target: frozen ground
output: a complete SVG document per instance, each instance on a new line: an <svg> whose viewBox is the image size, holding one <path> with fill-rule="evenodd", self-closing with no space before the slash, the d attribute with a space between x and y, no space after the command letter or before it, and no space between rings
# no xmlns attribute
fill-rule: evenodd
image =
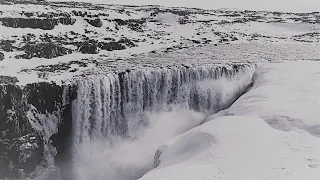
<svg viewBox="0 0 320 180"><path fill-rule="evenodd" d="M198 64L199 59L202 63L224 63L228 62L265 61L295 59L318 59L318 53L320 36L319 13L286 13L259 11L221 10L206 10L190 8L170 8L159 6L136 6L76 3L50 2L52 3L18 4L3 3L0 7L0 62L1 84L14 83L21 85L41 81L55 82L59 83L83 74L94 73L107 73L114 70L132 69L132 61L148 66L154 64L164 66L175 64Z"/></svg>

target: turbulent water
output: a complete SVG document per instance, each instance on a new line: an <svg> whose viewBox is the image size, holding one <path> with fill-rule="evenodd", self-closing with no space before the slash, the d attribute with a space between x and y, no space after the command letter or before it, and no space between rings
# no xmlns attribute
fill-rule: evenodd
<svg viewBox="0 0 320 180"><path fill-rule="evenodd" d="M253 68L241 65L236 67L202 67L196 68L178 67L155 70L134 71L117 74L110 74L106 76L90 76L76 80L78 90L77 96L72 105L73 124L72 151L73 157L71 178L76 179L98 179L127 180L136 179L152 168L154 152L164 142L200 124L207 115L228 107L242 94L251 82Z"/></svg>

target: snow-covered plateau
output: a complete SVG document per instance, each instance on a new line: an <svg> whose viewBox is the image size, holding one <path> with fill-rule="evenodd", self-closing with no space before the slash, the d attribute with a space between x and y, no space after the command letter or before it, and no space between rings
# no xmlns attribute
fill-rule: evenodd
<svg viewBox="0 0 320 180"><path fill-rule="evenodd" d="M139 6L84 3L80 2L51 2L40 0L0 0L0 180L86 180L90 179L103 180L195 180L236 180L283 180L320 179L320 96L320 13L294 13L221 9L217 10L149 5Z"/></svg>
<svg viewBox="0 0 320 180"><path fill-rule="evenodd" d="M0 9L0 59L1 83L12 83L23 85L34 82L44 81L49 82L53 81L59 83L75 76L79 76L85 73L103 73L137 66L130 61L145 65L144 58L152 61L151 65L182 64L174 59L182 58L184 63L195 64L199 61L204 61L208 63L225 63L224 58L228 57L234 61L241 62L249 59L255 61L272 60L276 53L277 59L287 58L288 51L301 52L306 53L303 59L317 58L320 36L319 31L320 13L287 13L256 11L206 10L191 8L169 8L158 6L142 6L112 5L68 2L22 1L11 2L6 0L2 0ZM227 44L241 44L249 42L249 46L258 46L254 53L249 53L234 57L233 48ZM260 58L260 51L264 51L272 57ZM240 47L239 53L245 53L246 47ZM193 53L191 58L185 58L185 53ZM283 48L275 51L269 52L270 48ZM293 55L295 59L302 57ZM255 59L250 59L250 56L255 56ZM166 61L161 60L164 55ZM277 44L286 44L281 47ZM266 44L272 44L269 48ZM223 52L219 50L227 48ZM275 43L276 47L272 47Z"/></svg>

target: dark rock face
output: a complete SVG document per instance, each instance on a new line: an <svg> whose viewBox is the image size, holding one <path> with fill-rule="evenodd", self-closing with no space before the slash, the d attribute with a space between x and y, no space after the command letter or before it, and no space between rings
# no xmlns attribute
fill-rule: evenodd
<svg viewBox="0 0 320 180"><path fill-rule="evenodd" d="M79 50L78 48L79 52L80 52L84 54L98 54L99 52L97 44L95 42L91 42L87 41L89 42L85 42L79 46Z"/></svg>
<svg viewBox="0 0 320 180"><path fill-rule="evenodd" d="M4 58L4 55L1 51L0 53L0 60L1 62Z"/></svg>
<svg viewBox="0 0 320 180"><path fill-rule="evenodd" d="M85 19L89 24L95 27L102 27L103 23L102 22L99 18L95 19L92 20L90 19Z"/></svg>
<svg viewBox="0 0 320 180"><path fill-rule="evenodd" d="M58 133L53 135L50 139L52 140L52 145L56 148L57 152L57 154L55 157L55 162L56 166L60 168L62 177L64 180L72 179L72 174L70 170L71 165L65 162L72 162L71 141L72 141L71 136L72 138L72 107L71 103L69 103L64 106L64 110L62 116L63 120L59 126L58 129ZM75 99L76 99L77 95L77 88L76 86L72 86L68 88L67 93L67 101L70 102Z"/></svg>
<svg viewBox="0 0 320 180"><path fill-rule="evenodd" d="M44 149L43 142L39 134L34 131L27 117L28 107L24 98L24 94L23 90L16 86L12 85L6 85L4 86L0 86L0 131L2 132L0 135L0 179L8 177L11 178L17 178L21 175L18 169L23 169L24 173L29 173L33 171L37 165L42 161L43 153Z"/></svg>
<svg viewBox="0 0 320 180"><path fill-rule="evenodd" d="M48 3L44 0L18 0L20 1L12 0L0 0L0 3L3 4L13 4L11 3L18 4L45 4Z"/></svg>
<svg viewBox="0 0 320 180"><path fill-rule="evenodd" d="M187 24L191 22L188 17L189 16L184 16L186 17L180 17L178 22L180 23L178 24L183 24L181 25L186 24Z"/></svg>
<svg viewBox="0 0 320 180"><path fill-rule="evenodd" d="M53 43L40 43L36 44L27 44L23 47L22 48L25 52L25 54L19 55L15 58L19 58L30 59L34 57L50 59L53 58L60 56L61 56L72 53L72 50L66 48L59 44Z"/></svg>
<svg viewBox="0 0 320 180"><path fill-rule="evenodd" d="M0 49L6 52L11 52L15 49L17 48L13 46L14 45L12 44L16 42L12 40L0 40Z"/></svg>
<svg viewBox="0 0 320 180"><path fill-rule="evenodd" d="M129 39L127 38L123 38L119 40L118 43L121 43L126 45L126 46L131 48L132 47L136 47L138 46Z"/></svg>
<svg viewBox="0 0 320 180"><path fill-rule="evenodd" d="M45 123L54 117L56 119L60 122L63 122L63 117L66 117L66 121L70 120L69 109L65 112L64 110L68 103L64 104L63 102L64 98L63 88L55 84L43 83L28 84L23 88L13 85L1 85L0 88L0 156L0 179L6 179L21 178L21 174L27 177L31 177L37 165L47 166L44 156L45 150L45 146L50 144L50 140L45 137L49 134L45 129L46 124ZM53 143L57 143L56 139Z"/></svg>
<svg viewBox="0 0 320 180"><path fill-rule="evenodd" d="M101 47L101 49L109 51L120 50L126 49L127 48L123 45L117 42L107 42L109 43L103 42L99 42L98 45L100 49Z"/></svg>
<svg viewBox="0 0 320 180"><path fill-rule="evenodd" d="M135 31L139 32L143 32L143 28L146 22L146 19L144 18L140 19L131 19L127 20L117 19L112 20L114 21L120 26L126 26L132 30Z"/></svg>
<svg viewBox="0 0 320 180"><path fill-rule="evenodd" d="M87 12L77 11L74 10L73 9L72 14L76 16L85 17L87 14Z"/></svg>
<svg viewBox="0 0 320 180"><path fill-rule="evenodd" d="M72 25L74 24L76 20L71 18L62 17L54 19L50 18L41 19L35 18L27 18L29 19L21 18L11 18L7 17L5 18L0 18L0 21L4 26L16 28L31 28L36 29L51 30L60 23L66 25Z"/></svg>
<svg viewBox="0 0 320 180"><path fill-rule="evenodd" d="M19 82L17 78L16 77L4 76L0 75L0 84L14 84L18 82Z"/></svg>
<svg viewBox="0 0 320 180"><path fill-rule="evenodd" d="M129 39L125 38L123 38L118 41L104 42L100 42L93 40L91 40L84 42L73 43L77 46L78 46L78 51L84 54L98 54L99 52L99 48L103 50L111 51L118 50L123 50L127 48L128 47L136 47L137 45Z"/></svg>
<svg viewBox="0 0 320 180"><path fill-rule="evenodd" d="M160 9L156 7L156 8L151 9L153 10L153 11L150 16L153 17L157 16L160 13L170 13L180 16L187 16L191 14L192 14L192 12L187 10L170 9L165 10L161 9Z"/></svg>

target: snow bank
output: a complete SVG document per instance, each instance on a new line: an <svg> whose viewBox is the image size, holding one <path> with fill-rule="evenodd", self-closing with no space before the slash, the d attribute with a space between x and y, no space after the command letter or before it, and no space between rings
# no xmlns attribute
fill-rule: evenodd
<svg viewBox="0 0 320 180"><path fill-rule="evenodd" d="M320 112L318 109L320 105L320 98L319 94L320 90L320 63L316 61L297 61L293 62L287 62L267 64L264 65L256 71L253 80L254 84L253 88L230 107L225 114L233 115L261 117L274 128L282 130L290 130L295 127L307 130L310 133L316 135L320 135L320 120L319 122Z"/></svg>
<svg viewBox="0 0 320 180"><path fill-rule="evenodd" d="M315 180L320 178L319 168L320 162L320 140L313 136L302 130L296 130L288 132L280 131L272 128L260 118L240 116L235 116L231 117L221 117L195 128L188 132L177 137L160 148L158 154L158 167L144 175L140 180L171 180L218 179L222 180L239 179L243 180L254 179L279 179L283 180L304 179Z"/></svg>

